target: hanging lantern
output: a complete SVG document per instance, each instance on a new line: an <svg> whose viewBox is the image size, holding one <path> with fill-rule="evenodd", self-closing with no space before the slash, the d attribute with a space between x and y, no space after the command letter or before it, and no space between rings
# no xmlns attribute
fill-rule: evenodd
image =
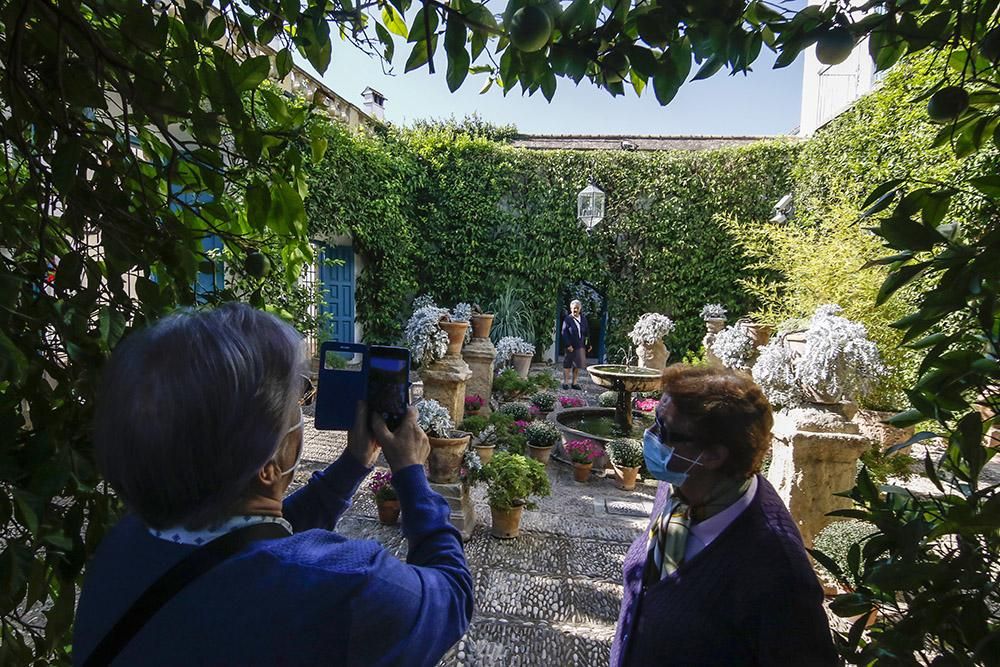
<svg viewBox="0 0 1000 667"><path fill-rule="evenodd" d="M603 220L605 211L605 193L592 182L578 194L578 218L585 226L588 232L595 226Z"/></svg>

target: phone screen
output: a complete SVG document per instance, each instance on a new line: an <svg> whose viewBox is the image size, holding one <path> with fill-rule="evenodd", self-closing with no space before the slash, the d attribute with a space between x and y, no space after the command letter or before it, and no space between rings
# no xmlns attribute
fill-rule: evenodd
<svg viewBox="0 0 1000 667"><path fill-rule="evenodd" d="M374 346L370 350L368 388L368 400L369 410L374 414L380 414L390 429L395 429L405 416L408 407L409 367L409 357L406 349L396 348L381 348Z"/></svg>

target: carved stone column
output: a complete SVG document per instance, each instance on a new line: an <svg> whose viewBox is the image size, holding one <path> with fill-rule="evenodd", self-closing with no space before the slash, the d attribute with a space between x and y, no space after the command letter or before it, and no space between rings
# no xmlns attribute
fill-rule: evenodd
<svg viewBox="0 0 1000 667"><path fill-rule="evenodd" d="M464 417L464 401L466 393L466 383L472 376L472 371L467 363L459 356L447 356L435 362L420 370L420 376L423 382L423 398L436 400L447 409L456 425L461 422Z"/></svg>
<svg viewBox="0 0 1000 667"><path fill-rule="evenodd" d="M849 420L856 408L849 404L834 405L817 405L776 413L773 430L772 457L767 477L789 509L798 526L806 547L811 548L816 535L834 519L825 515L831 511L850 508L851 500L833 494L853 488L857 470L857 462L862 453L871 447L872 441L859 434L858 426Z"/></svg>
<svg viewBox="0 0 1000 667"><path fill-rule="evenodd" d="M474 338L463 349L463 358L472 371L472 377L466 382L465 396L479 395L485 401L479 413L488 417L491 411L490 404L494 374L494 365L496 354L496 349L489 338Z"/></svg>

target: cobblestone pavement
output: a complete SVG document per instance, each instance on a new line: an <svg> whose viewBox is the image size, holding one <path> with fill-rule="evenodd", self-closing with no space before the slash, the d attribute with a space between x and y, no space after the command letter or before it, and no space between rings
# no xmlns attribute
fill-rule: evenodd
<svg viewBox="0 0 1000 667"><path fill-rule="evenodd" d="M612 480L592 475L589 483L574 483L571 466L553 460L547 466L553 493L539 502L539 509L523 513L521 537L510 541L489 537L490 512L482 486L472 489L478 524L465 549L475 583L476 609L469 631L441 662L443 666L607 665L622 595L621 570L625 554L632 541L645 527L656 487L639 485L634 493L617 490ZM405 558L406 544L398 527L385 527L377 523L374 503L363 483L352 506L338 524L338 531L348 537L376 539L401 558ZM304 461L294 480L299 484L340 455L346 444L345 433L316 431L307 416ZM597 387L584 385L584 392L561 391L557 393L582 395L590 389L592 403Z"/></svg>

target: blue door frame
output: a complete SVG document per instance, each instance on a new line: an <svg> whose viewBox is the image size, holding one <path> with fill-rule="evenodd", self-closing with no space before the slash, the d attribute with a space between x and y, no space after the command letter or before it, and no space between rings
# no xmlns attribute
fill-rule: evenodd
<svg viewBox="0 0 1000 667"><path fill-rule="evenodd" d="M320 251L319 276L323 297L320 310L321 314L328 317L328 332L324 339L342 342L354 342L355 318L355 295L354 254L352 246L338 246L322 245ZM329 260L340 260L333 263Z"/></svg>

